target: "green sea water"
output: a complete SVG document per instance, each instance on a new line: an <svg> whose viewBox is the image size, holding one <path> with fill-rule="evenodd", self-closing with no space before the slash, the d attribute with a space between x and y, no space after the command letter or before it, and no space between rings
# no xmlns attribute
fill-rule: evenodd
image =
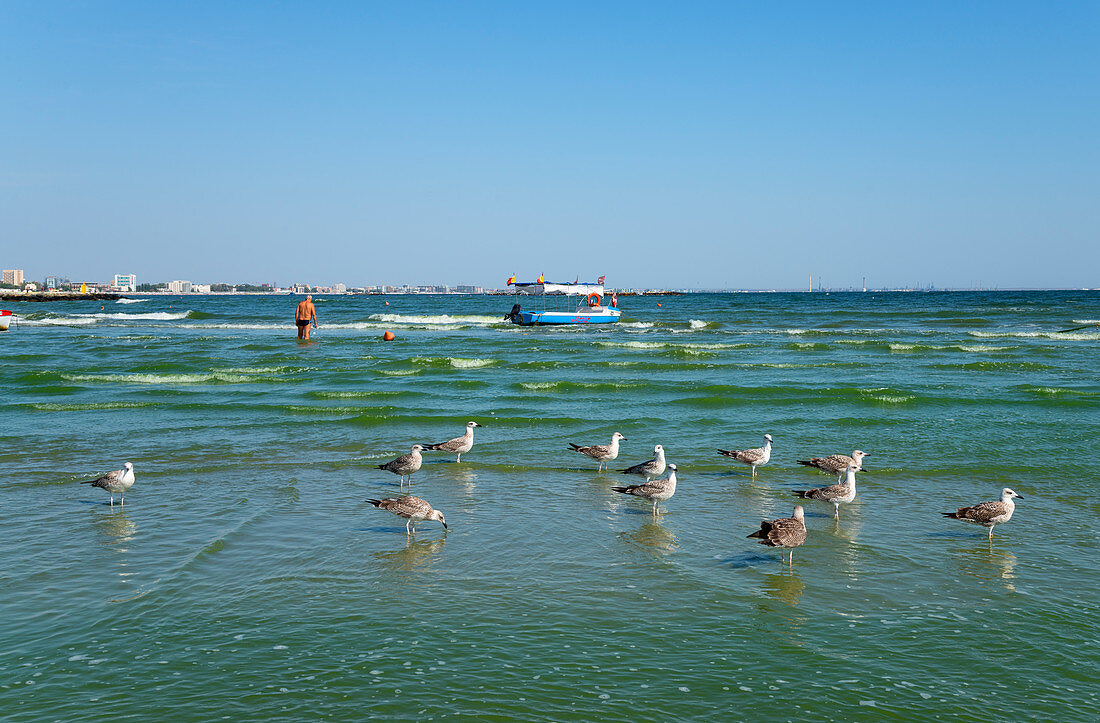
<svg viewBox="0 0 1100 723"><path fill-rule="evenodd" d="M291 322L295 300L269 297L161 297L130 304L83 302L17 305L14 329L0 337L0 466L5 472L0 508L0 716L7 720L212 719L757 720L1096 720L1100 670L1099 559L1100 330L1053 331L1100 318L1100 294L1081 292L694 295L621 299L625 320L612 328L518 328L500 322L512 299L445 296L336 297L320 299L315 343L298 343ZM858 448L869 452L857 499L834 522L830 505L807 502L808 539L788 568L779 553L745 538L763 519L790 515L796 490L830 482L796 460ZM469 419L485 425L459 465L448 454L428 453L413 490L446 513L450 530L425 522L410 540L401 520L363 501L399 493L396 476L375 468L413 445L456 437ZM646 503L610 491L625 478L567 450L568 443L606 443L615 430L629 438L612 469L645 460L659 442L680 471L678 492L655 521ZM938 514L995 497L1007 485L1023 495L1013 519L993 534ZM123 508L80 481L121 465L132 460L138 478ZM776 438L771 462L755 478L714 450L758 446L765 432Z"/></svg>

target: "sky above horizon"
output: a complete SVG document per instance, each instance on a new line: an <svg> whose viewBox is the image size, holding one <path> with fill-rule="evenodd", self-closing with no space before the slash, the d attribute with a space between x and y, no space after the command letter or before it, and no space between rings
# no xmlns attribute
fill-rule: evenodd
<svg viewBox="0 0 1100 723"><path fill-rule="evenodd" d="M502 285L509 275L565 280L603 275L616 287L804 288L812 273L815 286L897 286L1098 287L1100 262L1100 3L493 3L162 3L13 1L0 7L0 267L24 269L29 280L55 275L92 280L133 272L142 281Z"/></svg>

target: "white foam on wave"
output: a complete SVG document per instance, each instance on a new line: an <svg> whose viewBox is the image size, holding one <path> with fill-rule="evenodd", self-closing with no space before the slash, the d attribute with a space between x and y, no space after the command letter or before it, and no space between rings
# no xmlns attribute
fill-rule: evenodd
<svg viewBox="0 0 1100 723"><path fill-rule="evenodd" d="M620 348L633 349L661 349L669 345L662 342L644 342L638 341L616 342L602 342L596 342L599 346Z"/></svg>
<svg viewBox="0 0 1100 723"><path fill-rule="evenodd" d="M449 356L448 360L451 366L457 369L469 369L486 367L493 364L495 360L474 358L470 359L466 358L450 358Z"/></svg>
<svg viewBox="0 0 1100 723"><path fill-rule="evenodd" d="M68 381L79 382L136 384L142 385L163 384L199 384L220 382L225 383L235 383L255 381L254 377L216 372L208 373L176 374L156 374L146 373L124 374L81 374L75 375L63 374L62 378Z"/></svg>
<svg viewBox="0 0 1100 723"><path fill-rule="evenodd" d="M159 312L137 313L122 313L124 312L110 313L76 314L77 317L108 320L154 320L163 321L180 320L186 318L190 312L184 311L182 312Z"/></svg>
<svg viewBox="0 0 1100 723"><path fill-rule="evenodd" d="M617 322L617 326L624 328L637 329L649 329L656 325L652 322Z"/></svg>
<svg viewBox="0 0 1100 723"><path fill-rule="evenodd" d="M465 324L488 325L504 323L502 317L496 316L466 315L427 315L423 316L380 313L370 315L368 319L378 322L384 322L394 324L402 324L415 325L419 324L440 325L461 325Z"/></svg>
<svg viewBox="0 0 1100 723"><path fill-rule="evenodd" d="M289 323L285 324L257 323L250 324L246 323L218 323L214 324L196 324L190 325L186 328L199 329L219 329L242 330L265 330L294 328Z"/></svg>
<svg viewBox="0 0 1100 723"><path fill-rule="evenodd" d="M121 298L115 301L118 304L126 304L143 303L149 301L149 299L137 299L125 298Z"/></svg>
<svg viewBox="0 0 1100 723"><path fill-rule="evenodd" d="M525 382L520 384L520 387L528 390L535 391L545 390L554 388L558 386L560 382Z"/></svg>
<svg viewBox="0 0 1100 723"><path fill-rule="evenodd" d="M957 348L962 351L970 353L1000 352L1005 351L1011 351L1017 347L1005 346L983 345L959 345Z"/></svg>
<svg viewBox="0 0 1100 723"><path fill-rule="evenodd" d="M89 318L59 317L36 319L28 319L16 316L15 318L20 325L35 326L47 325L50 326L85 326L95 324L97 320Z"/></svg>
<svg viewBox="0 0 1100 723"><path fill-rule="evenodd" d="M695 329L700 329L708 327L708 322L702 320L694 319L690 319L689 324L690 328Z"/></svg>
<svg viewBox="0 0 1100 723"><path fill-rule="evenodd" d="M1067 333L1047 332L994 332L968 331L968 335L978 338L1010 338L1085 341L1093 341L1100 340L1100 332L1071 332Z"/></svg>

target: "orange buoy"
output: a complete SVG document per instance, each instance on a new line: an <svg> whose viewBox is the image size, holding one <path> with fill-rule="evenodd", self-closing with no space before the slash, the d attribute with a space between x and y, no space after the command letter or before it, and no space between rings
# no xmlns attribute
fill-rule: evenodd
<svg viewBox="0 0 1100 723"><path fill-rule="evenodd" d="M660 307L662 306L661 303L657 303L657 306Z"/></svg>
<svg viewBox="0 0 1100 723"><path fill-rule="evenodd" d="M386 304L384 305L388 306L390 305L388 301L384 303Z"/></svg>
<svg viewBox="0 0 1100 723"><path fill-rule="evenodd" d="M391 341L395 339L395 334L391 331L386 331L383 336L383 339L387 341Z"/></svg>

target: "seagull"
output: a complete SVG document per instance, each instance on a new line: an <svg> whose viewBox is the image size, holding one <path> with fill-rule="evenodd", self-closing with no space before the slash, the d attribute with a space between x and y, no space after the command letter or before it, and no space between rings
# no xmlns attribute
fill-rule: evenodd
<svg viewBox="0 0 1100 723"><path fill-rule="evenodd" d="M839 454L835 454L824 457L813 457L809 460L798 460L798 464L818 469L838 476L838 483L850 464L854 463L859 471L863 471L862 462L865 457L870 455L858 449L852 452L851 456Z"/></svg>
<svg viewBox="0 0 1100 723"><path fill-rule="evenodd" d="M415 527L409 527L415 523L425 520L437 520L442 524L443 528L448 529L443 512L434 509L428 502L420 498L412 496L403 496L398 498L374 499L365 500L378 508L386 510L406 519L406 528L407 534L415 534Z"/></svg>
<svg viewBox="0 0 1100 723"><path fill-rule="evenodd" d="M801 505L795 505L792 518L782 518L770 521L762 521L760 529L746 536L750 538L761 538L760 544L775 547L786 548L790 550L789 564L793 564L793 548L801 545L805 542L807 533L804 521L804 511Z"/></svg>
<svg viewBox="0 0 1100 723"><path fill-rule="evenodd" d="M612 436L611 443L607 445L600 445L582 446L571 443L569 443L572 450L589 457L598 462L598 471L606 468L606 463L617 458L619 451L619 441L627 439L618 432L614 432Z"/></svg>
<svg viewBox="0 0 1100 723"><path fill-rule="evenodd" d="M421 468L423 460L421 453L423 446L419 444L414 444L409 454L402 455L384 464L377 465L378 469L386 470L399 475L401 478L401 486L404 487L404 478L408 475L410 487L411 487L411 476Z"/></svg>
<svg viewBox="0 0 1100 723"><path fill-rule="evenodd" d="M663 447L659 444L654 446L654 458L645 462L630 467L620 471L625 474L637 474L643 476L648 481L662 474L666 469L666 464Z"/></svg>
<svg viewBox="0 0 1100 723"><path fill-rule="evenodd" d="M798 497L804 499L811 499L833 503L835 510L834 518L839 520L839 506L853 501L856 494L856 471L861 468L854 460L846 467L846 479L844 483L802 491L794 492Z"/></svg>
<svg viewBox="0 0 1100 723"><path fill-rule="evenodd" d="M719 454L729 457L748 465L752 466L752 475L755 479L757 467L768 464L771 454L772 438L770 434L765 434L764 439L765 443L763 447L744 450L717 450Z"/></svg>
<svg viewBox="0 0 1100 723"><path fill-rule="evenodd" d="M640 497L653 502L653 513L656 517L659 513L658 504L669 499L675 494L677 481L676 476L677 465L668 463L668 475L663 478L635 485L611 487L616 492Z"/></svg>
<svg viewBox="0 0 1100 723"><path fill-rule="evenodd" d="M121 493L121 505L124 505L124 494L134 483L135 479L132 462L125 462L122 469L108 472L96 479L82 482L108 491L111 495L111 504L113 508L113 493Z"/></svg>
<svg viewBox="0 0 1100 723"><path fill-rule="evenodd" d="M999 524L1007 523L1013 515L1015 505L1013 498L1024 498L1009 488L1003 488L1000 501L986 501L973 506L960 508L956 512L940 513L948 518L961 520L981 525L989 528L989 538L992 538L993 527Z"/></svg>
<svg viewBox="0 0 1100 723"><path fill-rule="evenodd" d="M483 426L474 421L471 421L466 424L466 431L464 435L442 443L422 445L424 450L433 451L441 451L457 453L456 463L461 462L461 454L468 452L472 449L473 443L473 428Z"/></svg>

